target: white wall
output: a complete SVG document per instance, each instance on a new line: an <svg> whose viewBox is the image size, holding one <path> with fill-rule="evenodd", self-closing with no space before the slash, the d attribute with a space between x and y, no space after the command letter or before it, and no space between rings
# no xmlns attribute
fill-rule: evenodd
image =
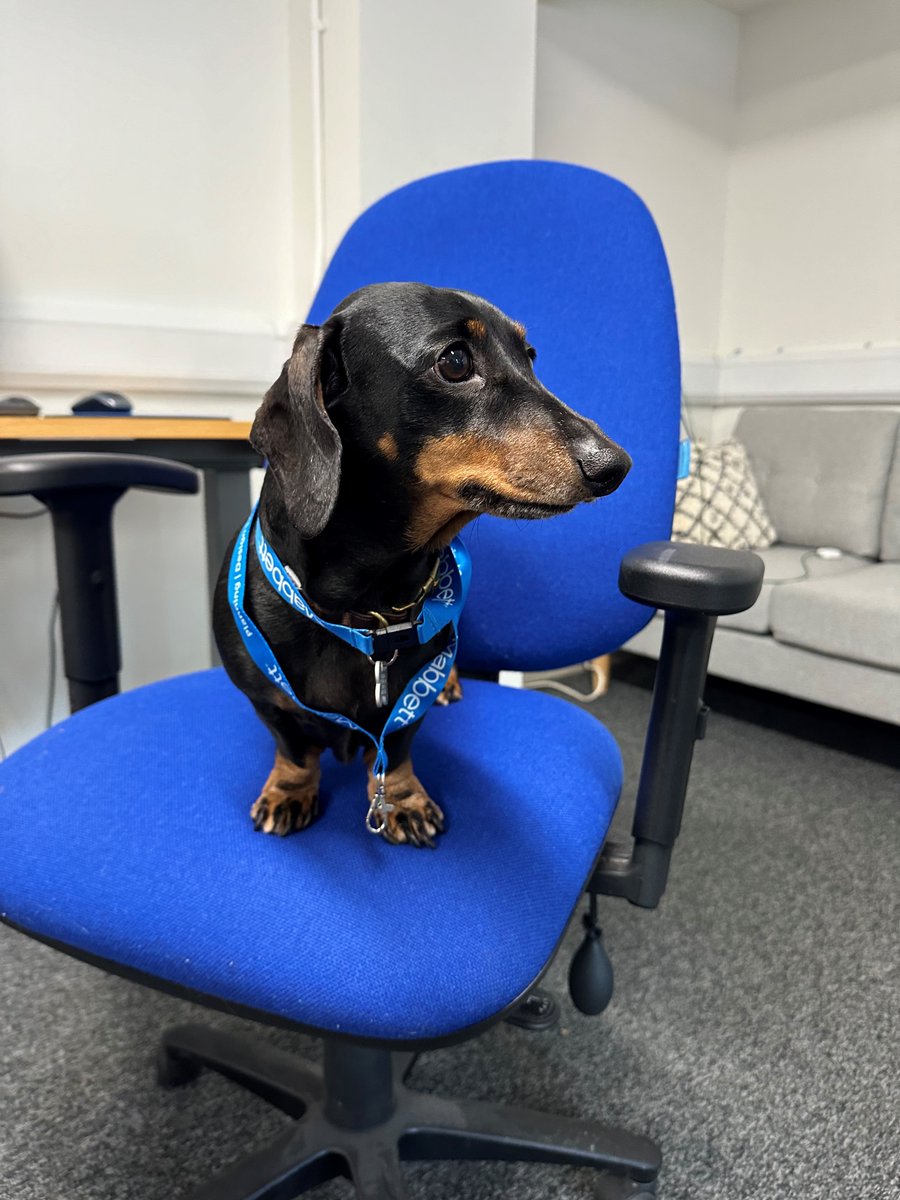
<svg viewBox="0 0 900 1200"><path fill-rule="evenodd" d="M66 363L35 348L56 341L57 323L76 325L80 373L101 370L110 346L123 346L121 375L153 371L155 354L136 334L109 334L109 328L158 329L171 374L214 371L216 348L177 334L202 330L263 339L295 318L299 303L294 241L309 226L292 180L288 10L285 0L196 0L187 6L167 0L151 5L139 0L2 0L0 8L6 51L0 82L0 142L3 176L0 192L0 316L19 320L4 324L3 368L9 373L66 372ZM257 366L268 374L270 363L263 352Z"/></svg>
<svg viewBox="0 0 900 1200"><path fill-rule="evenodd" d="M739 18L702 0L541 0L538 10L535 147L537 156L579 162L623 179L641 195L653 213L663 237L672 270L684 357L709 358L717 350L724 250L725 201L734 118Z"/></svg>
<svg viewBox="0 0 900 1200"><path fill-rule="evenodd" d="M363 205L418 176L481 161L532 156L534 140L534 64L537 12L537 0L456 0L450 8L440 0L364 0L360 9L363 56L361 62L361 192Z"/></svg>
<svg viewBox="0 0 900 1200"><path fill-rule="evenodd" d="M441 0L321 0L326 30L324 38L326 249L331 253L348 225L361 210L391 190L423 175L485 160L532 156L534 140L534 67L537 0L459 0L450 8Z"/></svg>
<svg viewBox="0 0 900 1200"><path fill-rule="evenodd" d="M737 16L702 0L540 0L537 56L536 153L585 163L623 178L643 196L657 219L670 259L679 313L686 393L690 399L715 406L784 399L822 402L895 403L900 396L900 9L895 0L777 0Z"/></svg>
<svg viewBox="0 0 900 1200"><path fill-rule="evenodd" d="M241 398L248 413L280 364L291 331L305 314L322 269L320 246L329 254L358 212L382 194L422 174L490 158L532 154L536 0L463 0L455 7L453 30L465 29L464 41L446 30L446 7L438 0L320 0L323 115L317 120L313 105L311 7L308 0L195 0L189 5L141 0L0 0L5 45L12 48L0 84L0 387L30 391L53 407L97 386L120 387L160 408L159 397L209 399L223 412L223 397ZM321 128L323 192L320 212L314 156L314 128Z"/></svg>
<svg viewBox="0 0 900 1200"><path fill-rule="evenodd" d="M321 271L346 229L362 208L361 103L361 65L363 54L360 29L361 0L321 0L324 31L321 40L323 77L322 84L323 106L322 126L324 187L322 221L322 260L318 265Z"/></svg>
<svg viewBox="0 0 900 1200"><path fill-rule="evenodd" d="M900 7L895 0L792 0L751 12L742 19L738 84L737 141L731 166L720 345L726 354L737 346L750 355L805 350L861 349L865 344L900 347Z"/></svg>
<svg viewBox="0 0 900 1200"><path fill-rule="evenodd" d="M230 318L284 313L290 297L290 273L280 251L287 237L288 126L284 92L286 76L283 3L274 0L248 5L239 0L197 0L189 6L98 0L66 5L50 0L3 4L4 41L16 51L4 57L0 117L6 185L0 194L0 222L6 233L3 250L4 293L50 304L195 312L226 327Z"/></svg>

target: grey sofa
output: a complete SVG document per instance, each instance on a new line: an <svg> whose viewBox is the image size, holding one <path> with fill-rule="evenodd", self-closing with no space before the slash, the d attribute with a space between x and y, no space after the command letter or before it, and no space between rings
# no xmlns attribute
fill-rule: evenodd
<svg viewBox="0 0 900 1200"><path fill-rule="evenodd" d="M765 582L757 603L745 613L719 619L710 661L710 673L900 725L900 411L865 409L823 409L798 405L747 408L740 417L734 434L745 446L778 540L771 548L758 551L766 566ZM655 657L658 653L662 623L658 616L624 648ZM824 558L815 552L824 547L841 553Z"/></svg>

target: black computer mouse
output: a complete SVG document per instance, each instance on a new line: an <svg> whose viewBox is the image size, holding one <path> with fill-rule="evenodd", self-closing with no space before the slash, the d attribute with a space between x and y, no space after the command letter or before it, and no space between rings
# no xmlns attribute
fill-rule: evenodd
<svg viewBox="0 0 900 1200"><path fill-rule="evenodd" d="M100 391L91 394L73 403L71 407L71 411L80 415L127 415L131 413L133 406L129 399L119 393L108 391Z"/></svg>

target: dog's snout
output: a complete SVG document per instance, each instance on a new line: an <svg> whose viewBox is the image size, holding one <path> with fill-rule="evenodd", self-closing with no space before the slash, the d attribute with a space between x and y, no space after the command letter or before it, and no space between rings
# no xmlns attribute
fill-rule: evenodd
<svg viewBox="0 0 900 1200"><path fill-rule="evenodd" d="M625 450L611 441L594 437L587 437L579 440L572 449L582 474L592 493L596 496L605 496L616 490L625 478L632 465L632 460Z"/></svg>

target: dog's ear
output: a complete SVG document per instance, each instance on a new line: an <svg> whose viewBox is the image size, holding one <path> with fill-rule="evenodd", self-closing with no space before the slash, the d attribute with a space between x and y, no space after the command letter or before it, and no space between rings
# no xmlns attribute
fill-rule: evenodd
<svg viewBox="0 0 900 1200"><path fill-rule="evenodd" d="M325 397L345 380L338 341L338 329L305 325L298 332L290 358L285 363L279 378L267 392L257 413L250 434L250 443L265 457L282 493L290 520L304 538L313 537L323 529L333 510L339 488L341 445L340 438L325 409Z"/></svg>

